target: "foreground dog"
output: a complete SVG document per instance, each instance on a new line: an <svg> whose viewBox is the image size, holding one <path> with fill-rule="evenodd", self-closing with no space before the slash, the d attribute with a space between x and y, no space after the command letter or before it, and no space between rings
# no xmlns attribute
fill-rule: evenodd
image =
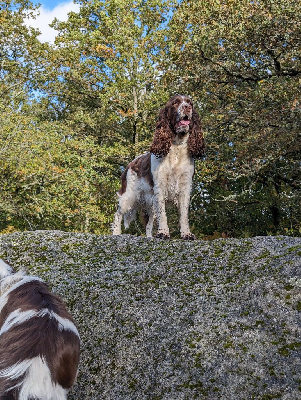
<svg viewBox="0 0 301 400"><path fill-rule="evenodd" d="M129 164L121 176L121 188L118 193L119 197L118 207L113 224L113 235L121 235L121 224L123 216L125 228L135 219L137 210L141 208L146 216L146 237L152 237L154 217L158 219L158 231L156 236L165 239L169 238L169 231L165 208L166 200L171 201L178 205L181 235L182 239L195 239L194 235L190 232L188 214L194 169L194 159L202 157L204 152L204 142L199 117L189 97L175 94L160 111L152 144L149 152L138 157Z"/></svg>
<svg viewBox="0 0 301 400"><path fill-rule="evenodd" d="M22 273L15 273L9 265L0 259L0 400L62 400L66 399L68 389L72 386L76 378L79 360L79 353L80 341L78 332L71 316L67 311L65 306L60 299L49 291L46 284L36 277L27 276Z"/></svg>

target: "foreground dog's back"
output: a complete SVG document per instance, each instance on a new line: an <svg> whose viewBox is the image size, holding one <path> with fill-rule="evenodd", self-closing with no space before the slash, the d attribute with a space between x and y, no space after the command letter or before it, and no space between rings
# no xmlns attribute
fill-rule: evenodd
<svg viewBox="0 0 301 400"><path fill-rule="evenodd" d="M31 399L52 400L61 400L66 399L67 391L73 384L76 378L79 359L79 335L74 323L73 319L60 299L49 291L47 285L38 278L20 273L14 274L12 268L0 259L0 400L27 400Z"/></svg>

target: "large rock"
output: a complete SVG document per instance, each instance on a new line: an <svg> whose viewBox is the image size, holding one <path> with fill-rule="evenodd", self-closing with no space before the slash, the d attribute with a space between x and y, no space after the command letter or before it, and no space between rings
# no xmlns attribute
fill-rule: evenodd
<svg viewBox="0 0 301 400"><path fill-rule="evenodd" d="M22 268L43 278L65 300L77 322L82 340L80 371L77 383L69 395L70 399L136 400L244 399L301 399L300 327L301 291L301 238L277 237L258 237L244 240L224 239L209 242L163 241L125 235L115 237L53 231L35 231L0 236L0 255L18 269Z"/></svg>

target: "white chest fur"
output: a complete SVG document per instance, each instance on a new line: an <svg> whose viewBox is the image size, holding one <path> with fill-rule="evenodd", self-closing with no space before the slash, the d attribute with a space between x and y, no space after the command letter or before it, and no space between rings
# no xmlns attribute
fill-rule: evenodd
<svg viewBox="0 0 301 400"><path fill-rule="evenodd" d="M186 190L190 191L194 169L194 162L188 153L187 144L183 143L184 144L172 144L169 152L166 157L158 158L152 154L151 167L154 183L154 193L158 190L162 193L163 192L166 200L171 200L177 204L179 194L182 190Z"/></svg>

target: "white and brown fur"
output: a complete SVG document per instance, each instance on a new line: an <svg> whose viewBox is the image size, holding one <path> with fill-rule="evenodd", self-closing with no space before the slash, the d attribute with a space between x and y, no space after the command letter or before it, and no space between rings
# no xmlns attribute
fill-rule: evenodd
<svg viewBox="0 0 301 400"><path fill-rule="evenodd" d="M79 360L80 342L79 335L72 318L62 301L55 295L50 292L46 284L38 277L28 276L21 272L15 273L7 263L0 259L0 400L63 400L67 398L67 393L76 379Z"/></svg>
<svg viewBox="0 0 301 400"><path fill-rule="evenodd" d="M138 209L142 207L143 213L147 216L146 233L147 238L152 236L154 218L158 219L158 228L157 237L166 239L170 237L167 221L165 203L170 200L177 205L179 212L180 231L182 239L195 239L194 235L190 232L188 214L194 169L194 160L204 155L204 142L199 117L193 106L191 99L186 96L174 95L160 111L153 140L150 151L138 157L129 164L121 176L121 188L118 193L119 198L117 210L112 227L113 236L121 234L121 224L123 216L125 228L134 220Z"/></svg>

